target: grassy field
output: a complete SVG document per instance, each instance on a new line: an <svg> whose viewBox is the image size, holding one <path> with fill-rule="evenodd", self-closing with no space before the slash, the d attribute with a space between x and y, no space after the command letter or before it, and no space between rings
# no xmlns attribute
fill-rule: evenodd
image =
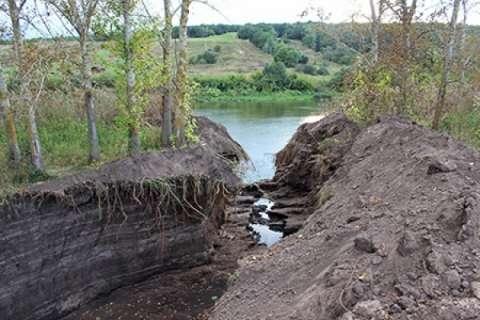
<svg viewBox="0 0 480 320"><path fill-rule="evenodd" d="M210 49L220 46L221 50L219 54L219 59L217 63L212 65L204 64L190 66L190 73L193 75L217 75L242 74L251 73L262 69L265 65L273 60L272 56L265 53L254 46L247 40L242 40L237 38L236 33L229 33L219 36L213 36L206 38L197 38L189 40L188 50L190 58L196 56Z"/></svg>
<svg viewBox="0 0 480 320"><path fill-rule="evenodd" d="M266 64L273 61L273 57L257 48L247 40L243 40L238 38L236 33L228 33L220 36L213 36L206 38L198 38L190 39L188 47L190 57L196 56L204 52L209 49L213 49L218 45L221 49L218 62L212 65L204 64L190 66L190 73L194 76L221 76L235 74L249 74L263 69ZM304 46L300 41L291 40L288 44L296 48L304 54L309 57L309 63L318 65L324 63L326 64L331 74L333 74L341 68L339 65L327 61L323 59L322 54ZM306 79L315 83L329 80L331 76L310 76L298 73L292 68L289 73L295 73Z"/></svg>

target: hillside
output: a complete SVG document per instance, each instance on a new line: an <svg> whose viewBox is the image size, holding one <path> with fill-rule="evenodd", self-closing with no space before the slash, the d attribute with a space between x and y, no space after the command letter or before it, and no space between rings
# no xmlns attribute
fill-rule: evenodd
<svg viewBox="0 0 480 320"><path fill-rule="evenodd" d="M249 73L263 68L265 64L272 61L272 56L263 52L257 48L247 40L238 39L236 33L227 33L227 34L202 38L196 38L190 39L188 46L190 58L196 56L210 49L214 49L216 46L220 46L219 58L217 64L202 64L192 65L190 69L191 74L196 75L221 75L237 73Z"/></svg>

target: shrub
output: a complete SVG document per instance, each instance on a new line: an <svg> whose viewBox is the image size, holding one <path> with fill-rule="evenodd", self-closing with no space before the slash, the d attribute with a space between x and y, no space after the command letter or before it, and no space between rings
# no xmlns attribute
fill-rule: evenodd
<svg viewBox="0 0 480 320"><path fill-rule="evenodd" d="M295 48L287 46L280 46L276 51L274 55L274 61L277 62L282 63L287 67L291 68L298 64L302 58L302 54Z"/></svg>
<svg viewBox="0 0 480 320"><path fill-rule="evenodd" d="M313 65L305 64L307 65L298 65L296 69L296 71L306 74L311 75L316 75L317 73L317 68Z"/></svg>
<svg viewBox="0 0 480 320"><path fill-rule="evenodd" d="M329 75L330 73L330 72L327 67L322 65L323 66L320 66L317 70L317 74L323 76Z"/></svg>
<svg viewBox="0 0 480 320"><path fill-rule="evenodd" d="M304 55L302 55L299 61L300 64L308 64L309 60L308 56Z"/></svg>
<svg viewBox="0 0 480 320"><path fill-rule="evenodd" d="M283 90L288 87L289 83L289 78L286 67L283 63L279 62L273 62L265 66L263 72L255 78L257 86L257 91L279 91Z"/></svg>
<svg viewBox="0 0 480 320"><path fill-rule="evenodd" d="M219 52L214 49L208 49L208 50L201 54L195 57L191 58L189 62L192 64L216 64L218 60Z"/></svg>

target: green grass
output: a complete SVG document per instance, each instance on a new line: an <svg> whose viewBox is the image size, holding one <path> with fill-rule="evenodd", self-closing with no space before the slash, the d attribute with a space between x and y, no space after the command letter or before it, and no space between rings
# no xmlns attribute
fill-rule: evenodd
<svg viewBox="0 0 480 320"><path fill-rule="evenodd" d="M214 75L237 74L242 74L251 73L263 69L264 65L274 60L272 56L263 52L257 48L247 40L238 39L236 33L228 33L223 35L204 38L195 38L189 40L188 49L189 56L192 57L199 55L209 49L213 49L217 46L220 46L221 50L219 54L219 58L217 63L212 65L194 65L190 66L190 73L195 76L200 75Z"/></svg>
<svg viewBox="0 0 480 320"><path fill-rule="evenodd" d="M455 137L476 148L480 148L480 108L476 107L473 111L467 113L461 112L457 112L448 114L444 119L442 123L442 130L445 131Z"/></svg>
<svg viewBox="0 0 480 320"><path fill-rule="evenodd" d="M212 102L280 102L278 101L287 102L301 102L303 101L308 102L314 100L314 94L291 91L287 91L283 92L264 93L241 95L229 95L227 94L214 97L200 96L195 100L199 103Z"/></svg>
<svg viewBox="0 0 480 320"><path fill-rule="evenodd" d="M30 183L39 181L52 177L57 177L99 167L101 165L128 155L128 132L127 125L122 119L122 111L116 102L113 92L105 89L96 92L97 110L97 126L102 160L92 165L88 163L89 148L88 135L88 129L80 97L74 94L64 95L58 92L52 94L42 100L37 110L37 120L42 148L42 153L46 171L44 175L40 175L28 165L30 145L24 110L22 108L18 109L16 122L19 145L22 151L23 163L17 171L10 168L6 158L7 148L4 130L0 130L0 194L17 190ZM149 126L143 126L141 136L143 150L159 150L160 128Z"/></svg>

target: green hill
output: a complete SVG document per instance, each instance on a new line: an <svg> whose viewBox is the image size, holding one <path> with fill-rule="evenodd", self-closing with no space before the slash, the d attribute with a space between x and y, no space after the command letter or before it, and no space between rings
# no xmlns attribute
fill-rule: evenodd
<svg viewBox="0 0 480 320"><path fill-rule="evenodd" d="M223 35L207 37L208 38L194 38L189 40L188 48L190 57L194 57L201 54L209 49L213 50L216 46L220 46L219 58L216 64L198 64L190 66L190 71L192 75L213 75L240 74L250 73L262 69L265 65L273 60L272 56L263 52L257 48L247 40L238 39L236 33L228 33Z"/></svg>

